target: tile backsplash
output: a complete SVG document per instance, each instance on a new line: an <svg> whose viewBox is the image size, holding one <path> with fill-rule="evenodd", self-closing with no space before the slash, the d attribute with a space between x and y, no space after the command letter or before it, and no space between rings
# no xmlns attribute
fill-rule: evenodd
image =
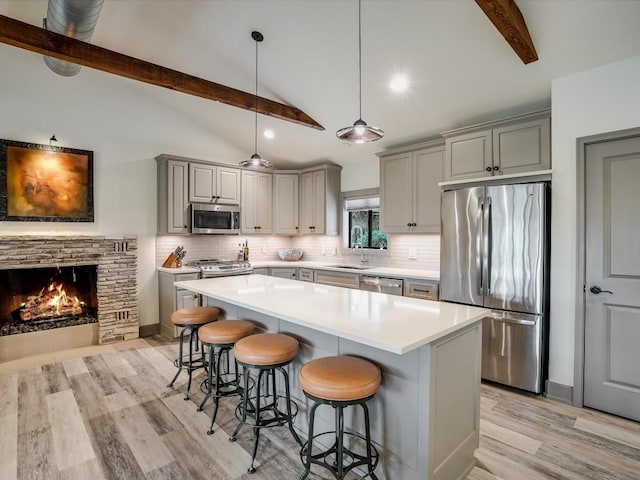
<svg viewBox="0 0 640 480"><path fill-rule="evenodd" d="M193 235L189 236L156 236L156 255L157 265L161 265L168 256L178 246L183 246L187 252L184 262L202 259L236 259L239 245L247 240L250 250L250 261L278 260L276 250L282 248L300 248L304 250L303 260L333 263L358 263L361 251L352 251L342 247L342 238L338 236L303 236L247 235ZM439 271L440 235L413 235L388 235L388 249L384 251L375 251L365 250L364 255L370 265L379 266L422 269L432 271Z"/></svg>

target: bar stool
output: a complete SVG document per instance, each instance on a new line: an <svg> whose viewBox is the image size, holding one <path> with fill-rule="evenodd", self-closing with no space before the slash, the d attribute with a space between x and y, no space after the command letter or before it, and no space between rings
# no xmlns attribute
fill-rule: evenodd
<svg viewBox="0 0 640 480"><path fill-rule="evenodd" d="M305 469L299 480L305 480L311 472L311 465L316 464L328 469L337 480L342 480L348 472L357 467L366 466L367 471L365 476L377 480L374 470L378 464L379 454L371 441L368 409L366 402L374 396L381 382L381 373L378 367L369 361L360 358L348 356L335 356L322 358L310 361L300 369L299 378L301 386L306 396L314 402L309 414L308 440L303 446L300 453ZM344 432L344 408L353 405L360 405L364 411L365 431L364 437L358 433ZM321 405L331 405L335 410L336 430L314 435L315 410ZM334 444L329 449L313 454L313 440L320 436L335 436ZM345 447L344 439L346 435L364 440L366 453L363 455Z"/></svg>
<svg viewBox="0 0 640 480"><path fill-rule="evenodd" d="M203 325L198 331L198 337L202 345L209 348L208 367L208 376L206 381L207 391L197 410L201 411L209 398L213 396L214 406L210 427L206 434L213 435L213 428L218 410L220 397L242 394L242 388L239 384L237 362L234 369L234 378L230 380L223 380L222 376L229 377L229 352L234 346L237 341L254 333L255 326L252 322L245 320L224 320ZM227 367L225 372L221 372L222 355L226 353ZM213 379L215 374L215 383Z"/></svg>
<svg viewBox="0 0 640 480"><path fill-rule="evenodd" d="M172 313L171 320L174 325L181 328L179 339L179 357L173 362L177 368L177 372L167 387L172 387L182 370L185 370L188 374L188 383L186 395L184 399L188 401L189 397L193 371L200 368L206 368L206 364L203 350L200 359L193 359L194 345L197 352L198 346L197 332L200 327L208 323L216 321L220 313L220 309L213 307L191 307L178 310ZM183 347L185 332L189 332L189 346L188 361L183 354Z"/></svg>
<svg viewBox="0 0 640 480"><path fill-rule="evenodd" d="M293 427L293 420L297 412L297 405L291 401L288 372L283 367L289 364L297 354L299 349L298 341L291 336L275 333L265 333L248 336L236 342L234 350L235 359L243 368L244 393L242 401L235 410L239 423L228 441L234 442L238 433L244 425L252 426L254 434L254 441L251 464L248 470L250 474L255 472L254 463L257 451L261 428L288 425L290 431L298 444L303 445ZM283 398L276 390L276 372L281 372L285 389L284 399L286 411L281 410L278 405L278 401ZM251 371L257 371L257 378L255 382L255 395L251 396L249 392L249 379ZM266 392L261 390L262 381L265 374L267 375L267 387ZM271 394L268 387L269 377L271 377ZM292 403L296 408L292 414Z"/></svg>

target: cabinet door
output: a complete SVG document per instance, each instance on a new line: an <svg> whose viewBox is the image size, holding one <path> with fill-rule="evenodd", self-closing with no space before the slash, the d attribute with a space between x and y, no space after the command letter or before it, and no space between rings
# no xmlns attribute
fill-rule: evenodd
<svg viewBox="0 0 640 480"><path fill-rule="evenodd" d="M325 234L325 212L326 206L325 202L326 194L326 173L323 169L322 171L312 172L313 186L313 233L320 234Z"/></svg>
<svg viewBox="0 0 640 480"><path fill-rule="evenodd" d="M173 161L168 161L167 196L168 208L167 212L168 216L167 233L189 233L189 213L188 190L188 164L183 162Z"/></svg>
<svg viewBox="0 0 640 480"><path fill-rule="evenodd" d="M200 306L200 295L193 293L193 292L181 289L177 289L176 292L176 310L180 310L180 309L196 307Z"/></svg>
<svg viewBox="0 0 640 480"><path fill-rule="evenodd" d="M258 173L253 171L242 171L241 208L241 227L242 233L258 233L258 221L257 217L256 204L258 185Z"/></svg>
<svg viewBox="0 0 640 480"><path fill-rule="evenodd" d="M413 179L413 167L412 152L381 158L380 163L380 230L386 233L400 233L410 231L410 224L413 220L413 195L412 191Z"/></svg>
<svg viewBox="0 0 640 480"><path fill-rule="evenodd" d="M492 144L492 130L484 130L446 139L446 160L445 165L444 180L451 180L489 176L493 175Z"/></svg>
<svg viewBox="0 0 640 480"><path fill-rule="evenodd" d="M313 217L314 213L314 196L313 187L314 185L313 172L309 173L305 173L301 175L300 196L300 233L313 233L314 219Z"/></svg>
<svg viewBox="0 0 640 480"><path fill-rule="evenodd" d="M236 205L240 203L241 170L233 168L218 166L216 176L216 190L215 195L217 196L216 203L225 204L232 204Z"/></svg>
<svg viewBox="0 0 640 480"><path fill-rule="evenodd" d="M412 231L423 233L436 233L440 232L440 188L437 183L442 181L444 157L444 148L431 148L413 152L413 183L414 221L416 224Z"/></svg>
<svg viewBox="0 0 640 480"><path fill-rule="evenodd" d="M275 222L274 228L276 234L284 234L291 235L298 234L299 226L299 176L296 174L274 174L274 180L275 192L274 190L275 202L274 212Z"/></svg>
<svg viewBox="0 0 640 480"><path fill-rule="evenodd" d="M216 171L217 167L203 164L189 164L189 200L192 202L211 203L215 200L216 192Z"/></svg>
<svg viewBox="0 0 640 480"><path fill-rule="evenodd" d="M532 171L549 169L551 164L550 157L550 118L545 118L527 122L494 128L493 133L493 164L499 167L499 172L503 174L511 174Z"/></svg>
<svg viewBox="0 0 640 480"><path fill-rule="evenodd" d="M272 233L272 222L273 186L272 175L268 173L258 173L256 182L257 188L255 199L256 203L255 207L256 215L256 220L258 228L258 233L267 234Z"/></svg>

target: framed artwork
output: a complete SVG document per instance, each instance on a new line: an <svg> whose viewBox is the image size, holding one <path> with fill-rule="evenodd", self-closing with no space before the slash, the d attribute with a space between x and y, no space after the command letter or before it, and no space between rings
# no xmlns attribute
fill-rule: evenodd
<svg viewBox="0 0 640 480"><path fill-rule="evenodd" d="M0 139L0 221L74 222L94 222L93 187L93 152L84 150Z"/></svg>

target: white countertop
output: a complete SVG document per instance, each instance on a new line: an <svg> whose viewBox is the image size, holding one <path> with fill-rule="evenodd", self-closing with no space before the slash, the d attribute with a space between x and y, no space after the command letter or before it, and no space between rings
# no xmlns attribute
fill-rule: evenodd
<svg viewBox="0 0 640 480"><path fill-rule="evenodd" d="M176 282L176 286L216 299L310 328L396 354L403 354L481 320L490 311L482 308L396 296L260 275L243 275Z"/></svg>
<svg viewBox="0 0 640 480"><path fill-rule="evenodd" d="M440 272L418 269L388 267L368 266L364 269L356 268L352 269L342 268L337 268L332 265L342 265L353 264L355 268L358 266L356 261L335 262L301 261L288 261L273 260L269 261L264 261L250 262L254 268L269 267L312 268L310 269L337 271L356 273L367 275L385 276L397 278L407 278L431 280L439 281Z"/></svg>

